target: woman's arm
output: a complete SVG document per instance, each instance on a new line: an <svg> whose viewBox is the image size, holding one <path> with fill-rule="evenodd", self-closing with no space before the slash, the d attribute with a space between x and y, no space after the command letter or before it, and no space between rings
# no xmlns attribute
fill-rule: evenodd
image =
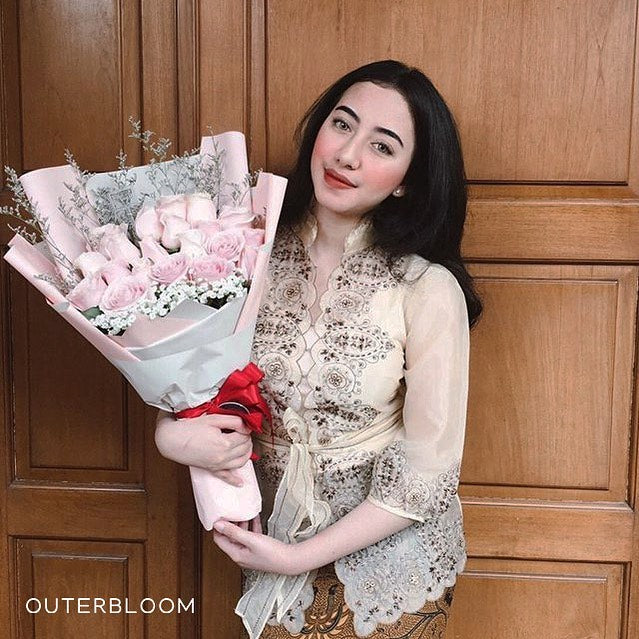
<svg viewBox="0 0 639 639"><path fill-rule="evenodd" d="M298 574L326 564L376 542L414 523L445 512L457 492L466 418L469 352L469 329L464 295L453 275L442 267L437 267L419 282L407 303L406 385L401 436L379 452L374 466L368 499L334 524L307 540L291 545L244 530L224 522L224 535L215 534L215 542L241 566L285 574Z"/></svg>
<svg viewBox="0 0 639 639"><path fill-rule="evenodd" d="M229 415L203 415L199 417L177 420L173 414L160 410L156 422L155 440L158 449L163 456L182 464L207 469L224 481L235 486L242 486L242 481L233 470L243 466L249 460L252 450L251 432L240 417Z"/></svg>
<svg viewBox="0 0 639 639"><path fill-rule="evenodd" d="M368 546L411 525L415 520L398 515L375 505L366 499L349 513L330 526L309 539L296 544L287 544L262 534L246 530L232 522L221 521L214 524L214 541L233 561L243 568L252 569L288 575L297 575L328 564L339 558Z"/></svg>

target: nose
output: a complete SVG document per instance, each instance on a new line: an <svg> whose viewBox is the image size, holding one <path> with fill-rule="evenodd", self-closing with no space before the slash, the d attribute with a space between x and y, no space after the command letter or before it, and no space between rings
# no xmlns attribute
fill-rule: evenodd
<svg viewBox="0 0 639 639"><path fill-rule="evenodd" d="M337 149L335 158L338 164L345 167L353 170L359 168L361 159L360 156L361 152L354 136L349 139L350 140L345 141L343 145Z"/></svg>

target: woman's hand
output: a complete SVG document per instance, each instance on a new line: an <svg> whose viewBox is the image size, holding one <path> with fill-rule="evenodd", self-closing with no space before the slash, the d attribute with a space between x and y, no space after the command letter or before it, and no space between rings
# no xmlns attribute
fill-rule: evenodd
<svg viewBox="0 0 639 639"><path fill-rule="evenodd" d="M182 464L203 468L211 471L219 478L232 485L241 486L243 481L232 471L243 466L250 458L252 450L251 432L239 416L223 415L203 415L199 417L186 419L177 419L170 413L160 410L156 424L155 441L158 449L163 456ZM223 433L223 429L233 431Z"/></svg>
<svg viewBox="0 0 639 639"><path fill-rule="evenodd" d="M287 544L261 533L261 528L258 515L250 524L243 522L238 525L228 521L220 520L214 524L213 538L216 545L236 563L243 568L288 575L297 575L307 571L299 560L296 544ZM260 531L253 532L247 528Z"/></svg>

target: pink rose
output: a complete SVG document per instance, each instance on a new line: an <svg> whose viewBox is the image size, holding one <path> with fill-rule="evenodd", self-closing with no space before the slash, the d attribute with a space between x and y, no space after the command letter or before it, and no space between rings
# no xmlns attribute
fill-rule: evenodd
<svg viewBox="0 0 639 639"><path fill-rule="evenodd" d="M104 280L109 284L123 277L130 275L130 272L128 263L121 260L113 260L102 266L99 273Z"/></svg>
<svg viewBox="0 0 639 639"><path fill-rule="evenodd" d="M179 234L191 229L189 223L183 218L172 215L163 215L161 217L161 221L164 225L164 229L161 240L162 245L168 249L178 249L180 246Z"/></svg>
<svg viewBox="0 0 639 639"><path fill-rule="evenodd" d="M110 223L93 228L89 230L89 237L97 243L99 243L102 238L109 235L115 235L123 233L126 234L127 230L127 226L123 223L119 225Z"/></svg>
<svg viewBox="0 0 639 639"><path fill-rule="evenodd" d="M237 261L245 244L244 236L241 230L236 229L219 232L206 240L205 247L208 253L226 260Z"/></svg>
<svg viewBox="0 0 639 639"><path fill-rule="evenodd" d="M100 301L99 305L100 309L104 312L118 311L126 309L132 306L147 295L149 291L149 282L144 276L129 274L118 279L110 283L107 287Z"/></svg>
<svg viewBox="0 0 639 639"><path fill-rule="evenodd" d="M206 255L206 251L204 247L204 243L206 239L203 233L198 229L190 229L179 234L178 238L180 242L180 252L193 257Z"/></svg>
<svg viewBox="0 0 639 639"><path fill-rule="evenodd" d="M83 312L88 309L99 305L101 299L107 288L106 284L97 273L89 276L84 279L78 284L67 294L66 299L78 309Z"/></svg>
<svg viewBox="0 0 639 639"><path fill-rule="evenodd" d="M248 246L247 245L242 252L239 263L239 267L248 281L251 279L254 271L259 249Z"/></svg>
<svg viewBox="0 0 639 639"><path fill-rule="evenodd" d="M151 277L160 283L169 284L185 277L190 265L190 258L186 255L182 253L173 253L163 260L155 264L151 269Z"/></svg>
<svg viewBox="0 0 639 639"><path fill-rule="evenodd" d="M131 270L132 274L137 274L149 279L151 278L151 270L153 263L147 258L141 257L138 261L131 265L132 269Z"/></svg>
<svg viewBox="0 0 639 639"><path fill-rule="evenodd" d="M99 252L112 260L122 260L126 262L131 263L140 257L140 253L138 249L129 239L126 230L126 224L121 224L118 228L111 224L114 228L102 234L99 244Z"/></svg>
<svg viewBox="0 0 639 639"><path fill-rule="evenodd" d="M187 196L187 211L186 218L193 228L199 223L205 223L215 221L217 213L215 205L207 193L195 193Z"/></svg>
<svg viewBox="0 0 639 639"><path fill-rule="evenodd" d="M107 258L102 253L94 251L89 251L81 254L73 261L74 266L80 270L84 278L94 275L103 265L107 263Z"/></svg>
<svg viewBox="0 0 639 639"><path fill-rule="evenodd" d="M158 216L162 222L162 216L170 215L181 218L186 220L187 206L187 202L186 195L171 195L167 196L162 196L157 199L155 203L155 209Z"/></svg>
<svg viewBox="0 0 639 639"><path fill-rule="evenodd" d="M135 223L135 230L138 238L143 239L150 236L153 240L159 241L163 232L163 226L160 221L159 215L154 206L146 205L137 215Z"/></svg>
<svg viewBox="0 0 639 639"><path fill-rule="evenodd" d="M208 252L208 246L210 242L222 229L218 222L210 222L202 223L202 222L197 224L196 228L203 234L204 238L203 245L206 251Z"/></svg>
<svg viewBox="0 0 639 639"><path fill-rule="evenodd" d="M191 278L196 280L200 278L210 282L222 279L233 273L235 269L234 262L220 258L213 255L207 255L193 259L190 270Z"/></svg>
<svg viewBox="0 0 639 639"><path fill-rule="evenodd" d="M155 263L159 262L169 256L168 251L157 241L148 236L141 239L140 246L143 258L148 259Z"/></svg>
<svg viewBox="0 0 639 639"><path fill-rule="evenodd" d="M249 229L243 229L243 232L245 240L245 246L254 248L258 248L264 244L265 230L258 228L253 228Z"/></svg>
<svg viewBox="0 0 639 639"><path fill-rule="evenodd" d="M224 205L221 209L218 216L218 220L224 230L236 228L251 228L251 223L255 216L247 207L236 207L228 205Z"/></svg>

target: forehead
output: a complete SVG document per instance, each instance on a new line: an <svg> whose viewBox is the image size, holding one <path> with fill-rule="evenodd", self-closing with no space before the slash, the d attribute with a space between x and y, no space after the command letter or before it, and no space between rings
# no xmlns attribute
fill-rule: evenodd
<svg viewBox="0 0 639 639"><path fill-rule="evenodd" d="M335 106L346 105L353 109L360 119L363 125L373 127L377 126L391 129L401 135L409 136L413 131L413 124L409 106L404 97L395 89L377 85L371 82L362 82L353 85L346 90Z"/></svg>

